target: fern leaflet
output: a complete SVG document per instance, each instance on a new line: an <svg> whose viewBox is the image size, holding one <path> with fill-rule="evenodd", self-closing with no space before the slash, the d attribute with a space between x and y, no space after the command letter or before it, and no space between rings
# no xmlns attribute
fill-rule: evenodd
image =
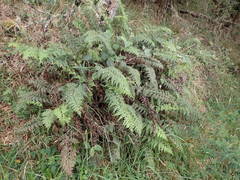
<svg viewBox="0 0 240 180"><path fill-rule="evenodd" d="M64 99L67 105L75 112L80 116L81 116L81 112L83 108L83 106L84 100L87 95L86 90L85 90L83 85L72 83L68 83L62 88L63 96Z"/></svg>
<svg viewBox="0 0 240 180"><path fill-rule="evenodd" d="M129 128L131 131L135 131L139 134L141 133L143 125L142 122L141 116L138 115L134 109L130 105L126 104L125 103L123 98L119 95L118 95L111 91L106 91L106 102L107 102L110 109L111 111L112 109L113 114L119 118L119 120L122 120L123 118L123 123L125 127Z"/></svg>
<svg viewBox="0 0 240 180"><path fill-rule="evenodd" d="M114 87L116 89L113 89L121 94L127 95L127 96L131 97L133 96L131 92L130 86L127 79L122 73L120 70L112 66L105 68L97 67L97 72L93 74L93 78L96 79L102 80L107 84Z"/></svg>

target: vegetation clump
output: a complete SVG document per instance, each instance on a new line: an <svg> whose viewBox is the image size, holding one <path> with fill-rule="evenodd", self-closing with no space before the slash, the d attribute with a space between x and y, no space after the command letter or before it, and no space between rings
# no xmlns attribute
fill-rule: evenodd
<svg viewBox="0 0 240 180"><path fill-rule="evenodd" d="M74 178L87 179L91 177L88 172L91 167L98 167L105 165L121 168L119 164L124 163L123 159L134 164L131 171L146 169L138 178L161 178L157 171L160 166L165 170L170 170L173 178L191 176L197 178L208 177L195 170L191 163L201 155L207 158L206 151L211 145L210 140L204 150L203 137L199 137L199 149L192 151L191 146L196 140L189 138L194 131L200 131L200 127L192 128L187 125L202 122L206 127L210 121L204 121L203 118L210 118L204 100L211 97L206 95L198 98L198 93L202 90L200 85L195 82L202 72L197 72L196 69L209 67L218 68L214 63L217 57L214 51L208 50L203 46L200 40L191 35L186 38L178 38L172 30L164 26L150 25L144 25L137 32L131 28L123 5L119 0L113 16L108 14L102 1L96 1L86 0L65 14L68 20L60 20L58 26L62 27L61 35L58 41L41 43L33 41L15 40L5 48L12 51L9 57L16 56L23 65L20 71L5 70L1 72L2 80L6 76L18 84L18 88L0 88L4 96L0 97L1 101L11 107L13 113L19 118L28 122L22 129L18 128L19 133L36 133L44 138L45 151L38 154L30 153L30 159L38 159L46 153L53 159L47 159L43 163L54 164L58 161L65 174ZM59 165L54 165L52 170L48 171L48 178L62 177L62 171L58 174ZM221 132L238 137L235 131L226 126L226 131L220 128ZM227 160L234 168L230 169L231 173L238 174L236 161ZM230 121L234 124L238 114L234 111L231 115ZM226 147L226 151L237 151L237 147L232 144L233 148ZM207 169L218 158L217 154L214 160L205 164ZM216 140L217 148L222 141L219 136ZM99 172L94 178L98 178L106 172ZM223 175L216 174L212 177L230 177ZM8 87L9 82L4 79L3 84ZM10 66L4 62L1 69ZM109 175L110 180L119 176ZM204 166L204 162L200 161L198 166ZM85 165L89 168L79 172ZM56 155L60 151L61 161ZM138 160L144 164L137 164ZM29 173L29 177L36 176ZM71 13L78 16L72 17ZM238 143L234 138L233 143ZM211 142L216 139L210 138ZM50 18L49 23L54 20ZM209 133L207 128L205 133ZM37 140L32 140L33 144ZM187 154L191 155L188 159Z"/></svg>

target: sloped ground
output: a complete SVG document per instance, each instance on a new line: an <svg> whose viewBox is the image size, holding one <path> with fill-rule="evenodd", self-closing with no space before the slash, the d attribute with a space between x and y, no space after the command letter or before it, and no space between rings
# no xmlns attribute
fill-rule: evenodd
<svg viewBox="0 0 240 180"><path fill-rule="evenodd" d="M143 166L148 170L144 173L139 169L134 168L126 159L115 165L103 167L94 167L94 165L83 162L78 158L76 172L78 179L146 179L146 177L152 179L189 179L193 178L198 179L240 179L239 157L240 147L239 141L240 135L239 127L240 111L240 96L239 92L240 86L239 80L236 74L231 74L227 67L222 66L225 57L220 55L217 59L220 61L207 65L194 67L191 72L194 77L193 83L189 85L191 88L191 100L204 115L203 121L199 122L189 119L188 121L176 123L176 133L182 140L183 151L173 157L168 158L162 162L163 167L159 167L151 168L136 157L136 163L138 167ZM62 179L64 176L60 169L60 165L59 154L54 146L47 146L48 137L42 137L37 133L36 137L27 133L23 135L16 134L16 130L27 122L20 119L13 113L9 104L0 102L0 148L1 152L0 159L0 176L4 179L10 179L14 177L33 179L37 177L41 179ZM22 66L20 57L15 57L6 62L9 53L6 44L23 36L28 37L30 42L44 43L47 41L55 42L59 40L59 35L57 27L58 16L53 21L51 26L43 7L36 7L37 10L25 4L13 7L2 3L0 9L4 9L1 13L0 19L1 29L0 36L3 40L0 45L0 62L3 58L5 63L9 63L9 68L22 73L29 72ZM4 86L0 89L2 94L6 87L17 86L17 81L11 84L1 81ZM176 37L184 37L191 33L187 30L180 30L181 34L177 34ZM129 21L136 24L144 19L138 18ZM34 155L35 158L24 162L24 159ZM24 145L18 143L19 139L24 140ZM39 143L36 139L38 138L46 142ZM12 80L19 81L18 77L12 77ZM27 148L35 150L35 152L28 152ZM21 19L26 15L26 21ZM47 27L47 32L43 32L45 27ZM60 12L62 7L58 7L61 9L56 12Z"/></svg>

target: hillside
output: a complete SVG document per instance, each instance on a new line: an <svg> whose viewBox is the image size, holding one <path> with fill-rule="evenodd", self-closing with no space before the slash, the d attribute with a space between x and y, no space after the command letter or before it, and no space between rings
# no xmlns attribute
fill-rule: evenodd
<svg viewBox="0 0 240 180"><path fill-rule="evenodd" d="M31 0L22 1L2 0L0 6L0 179L137 179L240 179L240 173L240 58L240 1L210 0L203 1L161 0L149 1L139 0L113 1Z"/></svg>

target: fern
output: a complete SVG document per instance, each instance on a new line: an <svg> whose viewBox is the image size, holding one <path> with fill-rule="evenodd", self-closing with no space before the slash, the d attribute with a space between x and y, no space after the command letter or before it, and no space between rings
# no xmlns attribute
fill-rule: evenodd
<svg viewBox="0 0 240 180"><path fill-rule="evenodd" d="M93 75L93 78L96 79L102 80L107 84L115 88L113 89L121 94L123 94L131 97L133 96L131 92L130 86L127 79L122 73L121 71L116 68L112 66L106 68L96 67L97 73L96 71Z"/></svg>
<svg viewBox="0 0 240 180"><path fill-rule="evenodd" d="M132 106L137 112L143 116L147 116L148 114L148 109L143 105L139 103L134 103Z"/></svg>
<svg viewBox="0 0 240 180"><path fill-rule="evenodd" d="M44 93L50 92L49 86L50 87L52 86L46 81L42 79L32 79L27 82L35 88L33 89L35 89L41 93L42 94L46 94Z"/></svg>
<svg viewBox="0 0 240 180"><path fill-rule="evenodd" d="M133 41L133 42L141 48L146 47L154 48L155 47L155 43L153 42L151 38L149 38L146 34L142 33L140 34L138 34L134 36Z"/></svg>
<svg viewBox="0 0 240 180"><path fill-rule="evenodd" d="M9 46L12 47L13 47L22 54L24 59L27 59L32 58L37 59L41 61L42 61L47 58L49 57L49 55L48 51L41 48L34 47L22 44L16 43L10 43Z"/></svg>
<svg viewBox="0 0 240 180"><path fill-rule="evenodd" d="M143 88L142 92L144 96L145 96L156 99L163 101L161 102L171 103L175 102L175 100L174 96L173 96L167 91L161 90L157 90L149 88Z"/></svg>
<svg viewBox="0 0 240 180"><path fill-rule="evenodd" d="M31 105L32 104L39 104L40 106L44 103L48 103L50 101L46 98L48 97L44 94L39 93L41 92L35 91L31 91L27 92L24 92L20 94L19 95L19 102L22 103L20 102Z"/></svg>
<svg viewBox="0 0 240 180"><path fill-rule="evenodd" d="M175 111L179 111L180 110L179 106L170 104L159 104L158 106L157 104L156 111L158 112L163 111L168 112Z"/></svg>
<svg viewBox="0 0 240 180"><path fill-rule="evenodd" d="M170 29L163 27L143 27L136 35L127 24L127 17L121 4L117 16L108 19L102 1L87 0L80 8L80 20L75 20L74 24L78 29L79 36L73 35L68 35L58 44L50 44L43 47L35 47L18 43L11 44L24 58L29 60L37 71L27 85L29 89L18 95L18 103L15 109L19 112L25 112L29 116L41 113L42 122L48 130L55 123L59 123L63 126L70 125L72 119L81 119L76 126L86 128L86 136L94 138L94 143L105 137L100 129L108 124L118 125L109 117L115 116L122 124L126 128L132 132L124 131L115 135L119 131L113 127L112 132L109 136L111 138L115 136L120 139L131 138L134 145L142 144L147 151L172 153L171 142L163 127L172 124L167 120L176 118L175 114L179 113L189 117L193 108L185 96L179 94L171 79L175 79L182 73L190 69L192 59L202 61L211 55L203 56L204 51L199 51L197 57L193 50L189 50L190 45L200 46L198 41L183 43L173 39L173 33ZM62 167L71 176L74 164L72 159L66 163L68 156L75 156L75 149L71 149L73 143L67 140L62 151ZM109 111L104 110L105 106L109 107ZM164 122L160 127L159 122ZM105 18L103 23L101 17Z"/></svg>
<svg viewBox="0 0 240 180"><path fill-rule="evenodd" d="M144 133L145 133L143 139L144 140L146 140L151 148L154 149L158 149L156 150L161 151L167 153L172 154L172 150L170 145L169 145L167 136L165 132L160 126L156 124L154 126L148 119L144 119L148 122L145 124Z"/></svg>
<svg viewBox="0 0 240 180"><path fill-rule="evenodd" d="M67 59L70 59L73 55L71 51L69 49L63 48L60 45L54 44L49 45L49 48L46 49L35 47L30 46L18 43L10 43L9 46L14 47L15 47L16 50L22 54L24 59L31 59L38 60L38 63L41 64L46 63L50 63L58 67L60 67L66 70L68 69L69 65L67 61Z"/></svg>
<svg viewBox="0 0 240 180"><path fill-rule="evenodd" d="M119 120L123 120L123 125L128 128L132 131L136 131L139 135L141 133L143 125L142 122L141 118L131 106L126 104L125 103L123 99L120 95L118 95L111 91L106 91L106 102L107 102L110 109L111 111L112 109L113 114L119 118Z"/></svg>
<svg viewBox="0 0 240 180"><path fill-rule="evenodd" d="M55 120L58 120L62 126L63 126L70 123L71 120L73 115L71 110L70 110L66 104L62 104L53 110L48 109L43 112L42 115L42 121L46 128L49 129L51 127Z"/></svg>
<svg viewBox="0 0 240 180"><path fill-rule="evenodd" d="M126 63L121 63L119 67L122 69L120 70L126 71L126 72L130 77L133 82L136 86L140 86L141 84L141 79L140 75L141 76L139 71L136 69L130 66L126 65Z"/></svg>
<svg viewBox="0 0 240 180"><path fill-rule="evenodd" d="M42 113L42 121L45 127L48 129L51 127L55 120L57 120L57 119L56 115L55 115L53 110L48 109L46 110Z"/></svg>
<svg viewBox="0 0 240 180"><path fill-rule="evenodd" d="M83 35L84 39L84 42L87 43L88 47L88 48L92 48L93 46L94 45L99 43L103 44L106 49L107 49L108 53L112 55L115 54L115 53L112 48L111 43L111 39L112 35L110 31L103 32L99 32L95 31L91 30L93 31L88 31Z"/></svg>
<svg viewBox="0 0 240 180"><path fill-rule="evenodd" d="M154 88L154 89L158 89L158 83L156 77L155 71L152 67L144 65L143 66L143 67L146 73L148 79L150 83L150 86Z"/></svg>
<svg viewBox="0 0 240 180"><path fill-rule="evenodd" d="M87 93L83 85L79 84L72 83L68 83L68 84L61 88L63 94L63 98L68 106L75 112L80 116L81 116L81 112L83 108L83 104L85 99L86 96L87 98Z"/></svg>
<svg viewBox="0 0 240 180"><path fill-rule="evenodd" d="M145 56L144 60L145 58L145 64L154 68L162 70L164 69L164 65L162 64L160 60L156 60L156 59L152 57L148 57L146 58Z"/></svg>
<svg viewBox="0 0 240 180"><path fill-rule="evenodd" d="M171 146L167 143L166 142L164 143L159 142L158 138L153 138L150 143L150 146L158 150L159 151L165 152L166 153L173 154Z"/></svg>
<svg viewBox="0 0 240 180"><path fill-rule="evenodd" d="M54 111L54 114L58 119L61 125L69 124L72 118L72 114L73 115L71 110L70 110L66 104L63 104L61 105L52 111Z"/></svg>

